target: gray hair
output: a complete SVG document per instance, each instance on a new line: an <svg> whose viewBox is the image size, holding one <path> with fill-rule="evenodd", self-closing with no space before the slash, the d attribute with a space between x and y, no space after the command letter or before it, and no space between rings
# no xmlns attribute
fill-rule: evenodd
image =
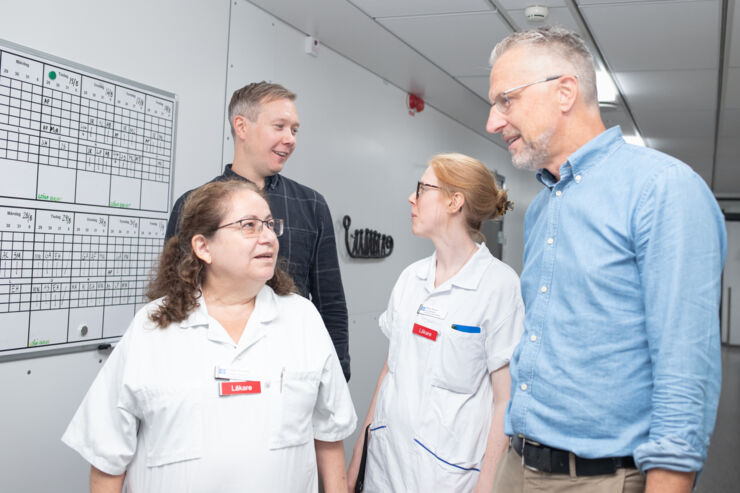
<svg viewBox="0 0 740 493"><path fill-rule="evenodd" d="M254 123L258 118L262 105L280 99L287 99L291 101L295 101L297 95L279 84L264 82L251 83L235 91L232 96L228 109L228 115L232 137L235 137L235 131L233 125L234 118L238 115L242 115Z"/></svg>
<svg viewBox="0 0 740 493"><path fill-rule="evenodd" d="M519 32L512 33L497 44L492 51L489 64L494 65L498 58L510 49L518 46L527 45L545 48L557 57L573 65L579 82L583 99L587 104L598 105L594 60L584 40L579 34L560 27L546 26L540 28Z"/></svg>

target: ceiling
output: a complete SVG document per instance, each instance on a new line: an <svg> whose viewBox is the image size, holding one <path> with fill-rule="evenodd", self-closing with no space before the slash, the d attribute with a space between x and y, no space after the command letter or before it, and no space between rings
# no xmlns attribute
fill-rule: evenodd
<svg viewBox="0 0 740 493"><path fill-rule="evenodd" d="M488 58L495 43L515 30L523 30L545 24L559 25L580 32L592 48L598 63L610 75L620 93L614 102L601 107L606 126L621 125L625 135L640 134L647 145L687 161L708 183L718 198L740 198L740 11L733 0L281 0L249 0L256 5L299 30L320 40L321 44L345 56L403 90L421 95L426 103L503 147L500 137L486 134L485 123L488 113ZM546 21L534 24L524 16L524 7L535 4L549 7Z"/></svg>

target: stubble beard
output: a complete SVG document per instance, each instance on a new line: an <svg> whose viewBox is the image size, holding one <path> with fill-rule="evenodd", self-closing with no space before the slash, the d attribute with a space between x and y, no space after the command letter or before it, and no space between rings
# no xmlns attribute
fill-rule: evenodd
<svg viewBox="0 0 740 493"><path fill-rule="evenodd" d="M546 166L548 155L548 151L552 137L554 133L554 129L549 129L532 141L525 141L520 137L522 140L522 147L518 153L512 153L512 164L518 169L535 171Z"/></svg>

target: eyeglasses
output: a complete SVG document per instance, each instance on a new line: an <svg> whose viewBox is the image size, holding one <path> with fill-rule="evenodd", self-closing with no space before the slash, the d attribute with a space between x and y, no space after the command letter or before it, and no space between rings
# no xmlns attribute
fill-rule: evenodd
<svg viewBox="0 0 740 493"><path fill-rule="evenodd" d="M555 75L557 76L552 76L539 80L511 88L499 94L494 98L493 103L500 114L505 114L509 111L511 103L511 99L509 98L509 94L523 89L533 85L547 82L559 79L564 75Z"/></svg>
<svg viewBox="0 0 740 493"><path fill-rule="evenodd" d="M440 191L441 187L435 185L429 184L419 181L418 183L417 181L416 194L416 199L418 200L425 188L436 189Z"/></svg>
<svg viewBox="0 0 740 493"><path fill-rule="evenodd" d="M215 229L219 229L238 224L243 235L247 237L257 236L262 232L264 225L278 237L282 236L284 224L283 219L272 219L272 218L264 220L254 217L247 217L230 223L219 226L219 227Z"/></svg>

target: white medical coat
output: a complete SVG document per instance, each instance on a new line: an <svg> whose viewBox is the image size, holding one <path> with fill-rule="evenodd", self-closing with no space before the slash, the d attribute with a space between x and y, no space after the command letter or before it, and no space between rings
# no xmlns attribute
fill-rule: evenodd
<svg viewBox="0 0 740 493"><path fill-rule="evenodd" d="M490 373L507 364L522 334L524 312L518 276L512 269L492 256L486 246L482 245L456 275L438 287L434 288L436 253L404 269L393 290L387 310L380 316L379 327L390 340L388 359L389 370L380 387L369 439L365 483L365 493L458 492L472 491L477 481L492 417L493 396ZM427 333L437 332L436 341L414 333L415 324Z"/></svg>
<svg viewBox="0 0 740 493"><path fill-rule="evenodd" d="M156 300L141 309L90 388L62 439L99 470L111 474L126 473L126 493L314 492L318 490L314 439L331 442L345 439L356 427L356 415L336 353L318 312L311 302L297 295L278 296L267 285L258 294L254 310L237 345L221 325L209 316L204 302L184 321L160 330L147 317L161 302ZM235 373L239 380L260 381L261 393L220 397L213 369L218 366Z"/></svg>

